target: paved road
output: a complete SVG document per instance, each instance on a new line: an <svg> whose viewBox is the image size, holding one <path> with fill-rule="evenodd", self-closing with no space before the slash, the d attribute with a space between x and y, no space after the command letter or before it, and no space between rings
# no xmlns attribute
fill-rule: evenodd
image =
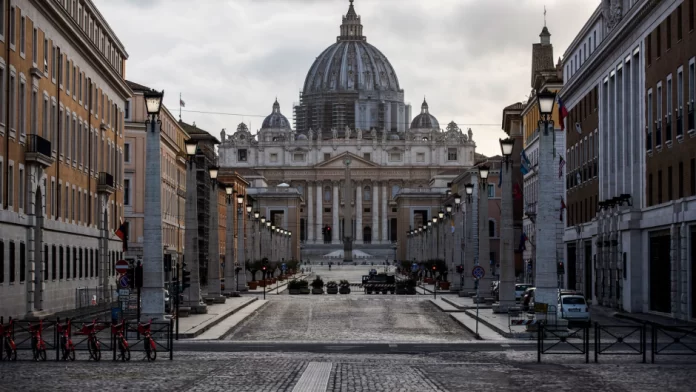
<svg viewBox="0 0 696 392"><path fill-rule="evenodd" d="M338 282L343 279L347 280L352 283L361 283L363 275L367 275L371 269L375 269L379 272L384 272L386 266L382 265L377 265L373 266L369 265L357 265L359 266L347 265L343 266L339 265L333 265L330 270L326 261L323 266L318 264L309 265L312 274L321 276L325 283L332 280ZM394 273L394 267L392 266L388 268L390 272ZM301 266L306 269L308 266Z"/></svg>
<svg viewBox="0 0 696 392"><path fill-rule="evenodd" d="M120 389L158 391L300 391L313 380L320 381L318 391L364 391L368 392L393 391L423 392L438 391L506 391L575 392L596 391L665 392L690 390L696 371L694 362L684 363L682 359L666 358L656 365L637 364L634 358L610 358L598 365L581 363L578 358L557 356L541 364L535 363L535 353L508 350L500 352L469 352L461 353L443 352L414 355L283 353L247 352L241 353L178 353L174 361L158 360L153 363L136 360L126 363L76 361L72 363L56 362L37 363L26 361L14 363L0 362L0 391L83 391Z"/></svg>

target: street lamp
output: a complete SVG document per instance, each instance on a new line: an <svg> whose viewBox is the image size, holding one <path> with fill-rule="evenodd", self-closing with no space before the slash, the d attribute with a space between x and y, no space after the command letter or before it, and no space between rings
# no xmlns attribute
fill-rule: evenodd
<svg viewBox="0 0 696 392"><path fill-rule="evenodd" d="M515 140L511 138L508 138L504 139L499 139L499 141L501 148L502 155L503 155L506 166L506 169L510 161L510 157L511 157L515 142Z"/></svg>
<svg viewBox="0 0 696 392"><path fill-rule="evenodd" d="M473 196L474 185L472 183L468 183L466 184L465 185L465 190L467 198L469 204L472 202Z"/></svg>
<svg viewBox="0 0 696 392"><path fill-rule="evenodd" d="M209 273L208 280L208 297L218 302L225 300L221 295L220 266L219 244L219 230L216 230L219 226L218 199L217 180L219 172L219 166L211 165L208 170L211 181L211 190L209 203L213 211L209 216L209 224L211 228L209 236L208 263L208 269Z"/></svg>
<svg viewBox="0 0 696 392"><path fill-rule="evenodd" d="M547 125L544 129L544 135L548 135L548 121L549 121L553 111L553 107L556 99L556 93L545 90L536 94L539 111L541 119L540 123L543 122Z"/></svg>
<svg viewBox="0 0 696 392"><path fill-rule="evenodd" d="M452 205L449 205L449 203L446 207L446 211L447 215L450 215L451 214L453 209Z"/></svg>
<svg viewBox="0 0 696 392"><path fill-rule="evenodd" d="M487 183L487 179L489 175L489 171L490 171L489 167L485 165L483 165L479 167L479 175L482 181L482 187Z"/></svg>
<svg viewBox="0 0 696 392"><path fill-rule="evenodd" d="M147 261L143 266L142 275L141 299L142 307L141 317L144 321L150 318L160 319L164 317L165 308L164 287L164 261L162 236L161 201L161 155L160 132L161 127L160 112L164 91L160 92L150 90L143 93L146 105L147 114L146 127L149 125L150 132L146 134L146 176L145 180L146 186L145 193L153 196L145 198L144 227L148 228L144 240L143 258ZM108 297L108 274L102 274L101 279L102 293L103 299Z"/></svg>
<svg viewBox="0 0 696 392"><path fill-rule="evenodd" d="M443 219L445 214L444 213L441 209L438 213L438 217L441 221ZM450 208L451 210L451 207Z"/></svg>
<svg viewBox="0 0 696 392"><path fill-rule="evenodd" d="M197 149L197 141L192 139L190 139L185 141L185 147L186 153L189 159L191 159L195 156Z"/></svg>

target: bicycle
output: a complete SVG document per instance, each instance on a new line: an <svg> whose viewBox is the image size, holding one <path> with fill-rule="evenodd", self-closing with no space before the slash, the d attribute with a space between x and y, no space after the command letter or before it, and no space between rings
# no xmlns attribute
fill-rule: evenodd
<svg viewBox="0 0 696 392"><path fill-rule="evenodd" d="M100 361L101 357L101 351L100 347L101 345L97 337L97 329L96 320L94 320L92 324L83 324L81 329L81 333L88 336L87 340L88 350L90 354L90 357L96 361Z"/></svg>
<svg viewBox="0 0 696 392"><path fill-rule="evenodd" d="M75 361L75 346L71 339L71 320L67 319L65 325L57 324L58 333L61 334L61 344L62 360L66 360Z"/></svg>
<svg viewBox="0 0 696 392"><path fill-rule="evenodd" d="M43 320L40 320L38 325L29 324L29 331L32 336L32 349L33 357L35 361L46 361L46 344L42 337L43 325Z"/></svg>
<svg viewBox="0 0 696 392"><path fill-rule="evenodd" d="M15 343L12 337L14 329L14 322L10 317L9 324L6 326L0 323L0 335L3 339L3 349L0 355L0 359L4 360L15 361L17 360L17 348Z"/></svg>
<svg viewBox="0 0 696 392"><path fill-rule="evenodd" d="M112 332L118 345L120 354L118 358L124 361L130 361L131 356L129 346L125 336L125 321L123 321L119 324L112 324Z"/></svg>
<svg viewBox="0 0 696 392"><path fill-rule="evenodd" d="M144 336L143 338L144 346L148 360L148 361L152 361L156 360L157 353L156 348L156 342L152 339L151 330L152 319L146 324L138 323L138 332Z"/></svg>

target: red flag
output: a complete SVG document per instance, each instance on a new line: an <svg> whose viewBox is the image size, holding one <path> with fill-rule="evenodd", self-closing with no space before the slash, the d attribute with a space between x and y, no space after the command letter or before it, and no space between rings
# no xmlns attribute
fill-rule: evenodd
<svg viewBox="0 0 696 392"><path fill-rule="evenodd" d="M115 233L115 235L121 239L123 244L123 251L127 251L128 249L127 240L128 242L128 223L122 220L121 224L118 229Z"/></svg>
<svg viewBox="0 0 696 392"><path fill-rule="evenodd" d="M565 208L566 210L566 206L563 199L561 199L561 203L560 216L559 220L563 221L563 214Z"/></svg>
<svg viewBox="0 0 696 392"><path fill-rule="evenodd" d="M522 198L523 194L520 186L519 183L515 183L513 187L513 199L518 200Z"/></svg>
<svg viewBox="0 0 696 392"><path fill-rule="evenodd" d="M559 95L558 97L559 113L559 118L560 122L561 130L565 130L565 123L564 121L567 116L568 118L568 111Z"/></svg>

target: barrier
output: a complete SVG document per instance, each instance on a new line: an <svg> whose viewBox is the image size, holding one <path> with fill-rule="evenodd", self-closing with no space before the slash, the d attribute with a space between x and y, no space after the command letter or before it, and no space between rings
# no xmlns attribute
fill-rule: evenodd
<svg viewBox="0 0 696 392"><path fill-rule="evenodd" d="M550 326L545 322L538 323L537 336L537 350L538 362L541 363L542 354L553 355L559 354L572 355L585 355L585 362L589 364L589 352L590 348L589 341L589 326L586 325L578 328L568 329L559 329L554 326ZM550 342L548 346L545 343Z"/></svg>
<svg viewBox="0 0 696 392"><path fill-rule="evenodd" d="M594 329L594 362L598 362L599 355L605 354L616 355L638 355L642 356L642 363L646 363L646 328L645 324L639 325L601 325L595 322Z"/></svg>
<svg viewBox="0 0 696 392"><path fill-rule="evenodd" d="M679 326L677 325L671 326L652 324L651 349L651 363L655 363L655 355L696 355L696 326Z"/></svg>

